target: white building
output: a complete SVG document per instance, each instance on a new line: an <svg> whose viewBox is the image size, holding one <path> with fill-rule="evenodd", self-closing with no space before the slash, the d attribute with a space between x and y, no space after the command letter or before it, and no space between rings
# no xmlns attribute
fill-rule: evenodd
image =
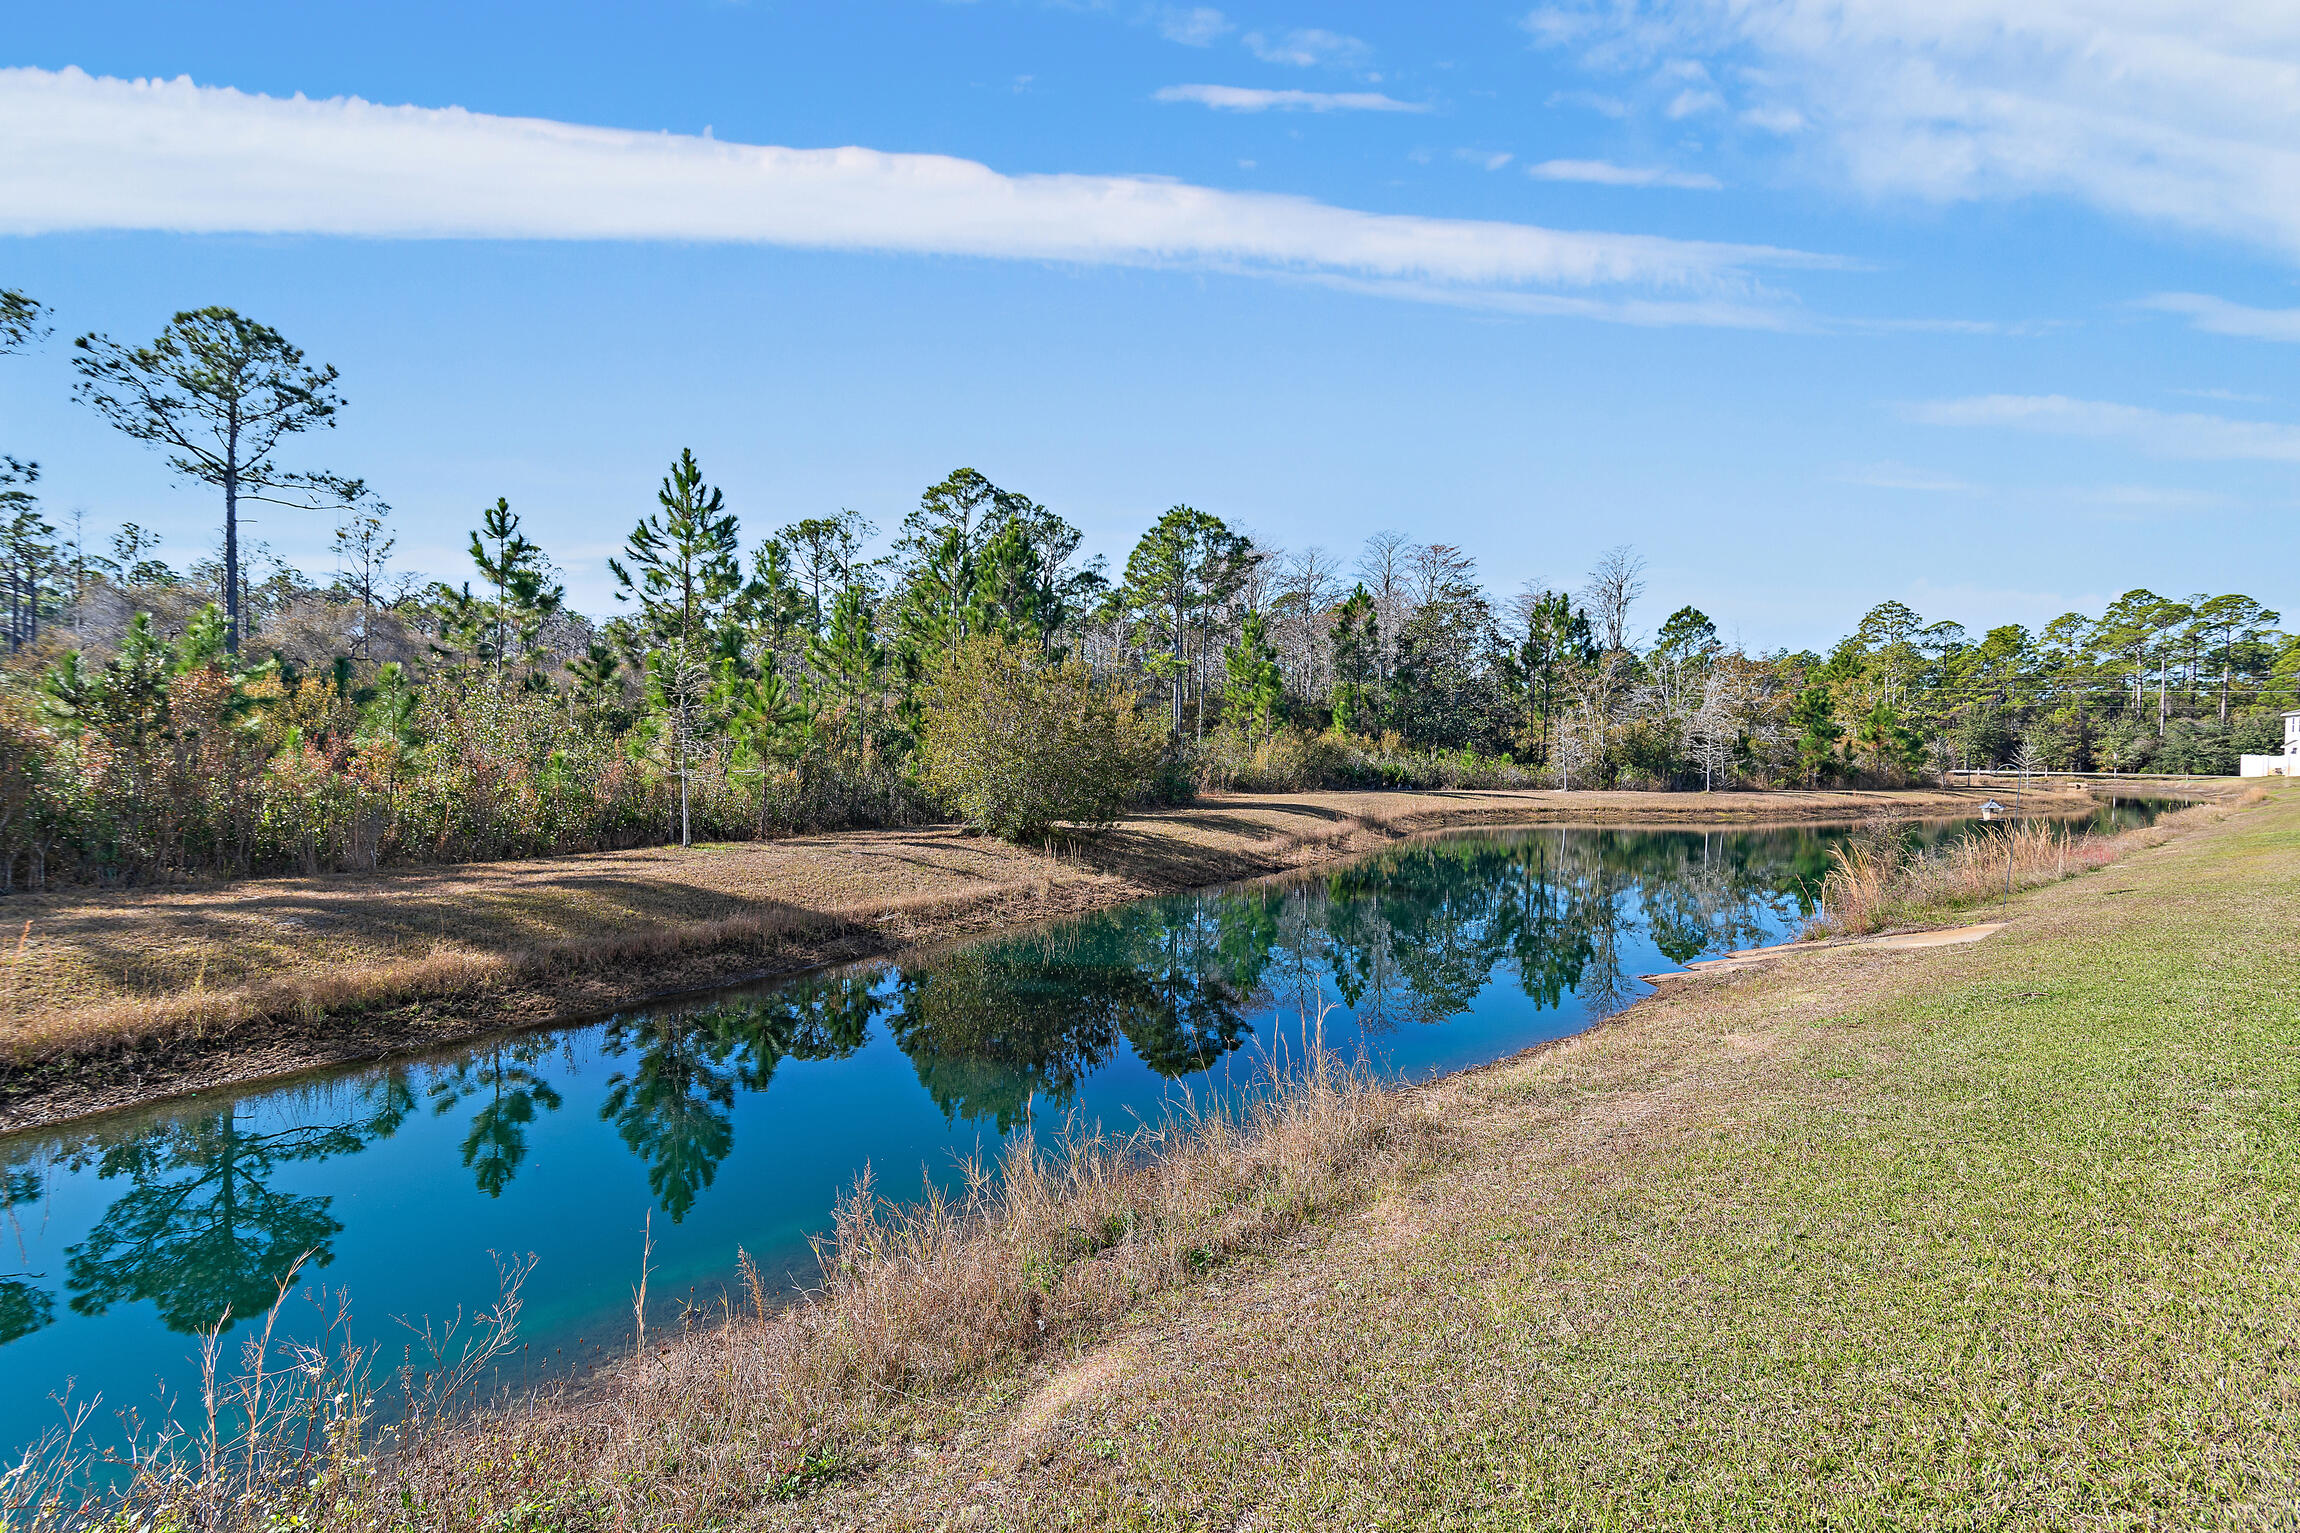
<svg viewBox="0 0 2300 1533"><path fill-rule="evenodd" d="M2246 777L2277 776L2300 777L2300 709L2283 714L2284 732L2283 750L2280 754L2268 755L2244 754L2240 759L2240 775Z"/></svg>

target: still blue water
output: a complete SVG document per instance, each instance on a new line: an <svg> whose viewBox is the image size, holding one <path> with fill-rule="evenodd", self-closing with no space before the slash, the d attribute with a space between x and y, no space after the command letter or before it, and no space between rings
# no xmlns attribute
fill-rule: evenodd
<svg viewBox="0 0 2300 1533"><path fill-rule="evenodd" d="M800 1278L833 1201L869 1166L886 1194L906 1198L1006 1135L1158 1119L1184 1095L1236 1091L1302 1055L1306 1032L1322 1025L1325 1044L1391 1078L1416 1078L1490 1061L1585 1028L1651 989L1638 976L1799 931L1838 832L1542 829L1468 834L1429 841L1302 877L1158 899L908 959L738 990L548 1033L504 1037L427 1059L194 1097L0 1140L0 1463L59 1419L59 1397L140 1408L148 1421L190 1391L200 1329L261 1314L300 1257L300 1289L348 1293L358 1332L396 1359L410 1323L483 1308L497 1294L496 1259L530 1257L523 1368L548 1370L626 1334L645 1230L652 1229L652 1309L664 1317L719 1290L743 1250L770 1272ZM305 1326L317 1307L290 1302L285 1325Z"/></svg>

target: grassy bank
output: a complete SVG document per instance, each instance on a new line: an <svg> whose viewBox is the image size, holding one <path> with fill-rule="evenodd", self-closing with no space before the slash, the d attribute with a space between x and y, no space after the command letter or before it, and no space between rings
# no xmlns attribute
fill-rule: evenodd
<svg viewBox="0 0 2300 1533"><path fill-rule="evenodd" d="M1442 793L1317 793L1212 799L1190 808L1139 815L1093 841L1049 854L935 828L806 836L775 842L640 850L533 861L143 890L58 892L0 902L0 1129L28 1126L167 1093L448 1043L493 1029L588 1016L659 995L875 954L1363 851L1416 831L1483 822L1710 822L1971 814L1985 791L1662 794L1467 790ZM2062 809L2088 802L2072 790L2053 800Z"/></svg>

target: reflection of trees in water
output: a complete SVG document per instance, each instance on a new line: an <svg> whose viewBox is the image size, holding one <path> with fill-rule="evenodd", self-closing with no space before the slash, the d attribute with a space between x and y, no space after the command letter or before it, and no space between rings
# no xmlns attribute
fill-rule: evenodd
<svg viewBox="0 0 2300 1533"><path fill-rule="evenodd" d="M910 1059L921 1084L946 1117L994 1118L1001 1134L1022 1121L1037 1095L1066 1101L1079 1080L1108 1061L1117 1033L1121 1000L1093 966L1062 962L1060 957L999 944L959 950L925 968L901 972L891 999L889 1025L896 1043Z"/></svg>
<svg viewBox="0 0 2300 1533"><path fill-rule="evenodd" d="M1121 1036L1148 1067L1170 1077L1202 1070L1236 1046L1248 1029L1243 1018L1271 952L1272 913L1245 904L1193 899L1168 901L1090 917L1053 932L1008 942L973 945L903 972L897 982L889 1025L937 1105L948 1117L993 1118L1002 1134L1024 1121L1039 1097L1056 1107L1068 1105L1080 1081L1109 1061Z"/></svg>
<svg viewBox="0 0 2300 1533"><path fill-rule="evenodd" d="M1623 958L1624 942L1643 932L1673 961L1763 939L1768 921L1810 908L1809 886L1825 863L1827 839L1810 834L1561 831L1439 842L1350 869L1295 892L1322 940L1322 958L1362 1029L1379 1032L1406 1021L1435 1022L1464 1012L1500 966L1513 972L1525 994L1547 1009L1573 996L1600 1016L1625 1005L1634 987Z"/></svg>
<svg viewBox="0 0 2300 1533"><path fill-rule="evenodd" d="M1213 897L1161 905L1144 918L1126 924L1128 938L1114 956L1114 968L1139 978L1143 991L1122 1029L1137 1055L1153 1070L1169 1078L1206 1069L1251 1033L1244 1014L1258 999L1278 928L1269 900Z"/></svg>
<svg viewBox="0 0 2300 1533"><path fill-rule="evenodd" d="M611 1075L599 1115L614 1125L625 1144L647 1164L650 1189L675 1222L683 1219L734 1146L732 1111L737 1091L763 1092L783 1059L841 1058L860 1047L879 1004L870 975L852 974L805 979L762 996L727 1001L694 1011L653 1013L610 1021L603 1040L604 1053L630 1058L629 1066Z"/></svg>
<svg viewBox="0 0 2300 1533"><path fill-rule="evenodd" d="M270 1182L280 1167L358 1151L396 1131L415 1104L406 1073L394 1071L360 1089L357 1113L344 1121L263 1131L230 1107L172 1120L160 1128L103 1146L95 1159L99 1179L127 1178L131 1185L83 1240L66 1252L72 1309L93 1316L124 1300L150 1299L169 1328L190 1333L214 1324L228 1312L234 1321L267 1310L277 1297L279 1283L301 1258L316 1267L330 1263L332 1238L343 1228L329 1211L330 1197L277 1191Z"/></svg>
<svg viewBox="0 0 2300 1533"><path fill-rule="evenodd" d="M1553 1009L1583 984L1584 978L1611 948L1595 936L1599 927L1610 931L1619 916L1610 888L1569 854L1570 843L1563 835L1527 840L1519 846L1518 866L1505 898L1510 965L1523 992L1543 1009Z"/></svg>
<svg viewBox="0 0 2300 1533"><path fill-rule="evenodd" d="M42 1328L53 1320L54 1296L37 1284L43 1274L20 1270L0 1276L0 1346ZM26 1166L0 1169L0 1219L5 1221L5 1239L14 1246L20 1262L28 1249L19 1222L21 1211L41 1201L45 1184L39 1170Z"/></svg>
<svg viewBox="0 0 2300 1533"><path fill-rule="evenodd" d="M1504 947L1494 916L1500 882L1496 876L1510 856L1487 843L1443 843L1343 872L1295 896L1323 906L1324 954L1341 996L1365 1031L1383 1031L1405 1022L1432 1024L1465 1010L1488 981Z"/></svg>
<svg viewBox="0 0 2300 1533"><path fill-rule="evenodd" d="M1670 961L1682 964L1712 949L1754 946L1767 940L1767 917L1782 919L1811 909L1799 901L1800 859L1787 848L1811 837L1785 836L1783 857L1756 859L1729 851L1724 833L1707 833L1694 837L1673 837L1660 852L1671 860L1647 876L1641 895L1645 924L1657 947Z"/></svg>
<svg viewBox="0 0 2300 1533"><path fill-rule="evenodd" d="M1537 1004L1553 1009L1571 996L1596 1015L1619 1008L1634 991L1624 952L1631 938L1647 934L1673 961L1756 939L1820 851L1813 836L1561 831L1429 843L1311 881L1160 900L1087 918L1030 937L961 948L899 974L889 1001L891 1030L946 1116L993 1119L1003 1133L1026 1120L1035 1101L1063 1106L1125 1039L1142 1062L1169 1076L1201 1070L1242 1041L1253 1009L1297 1012L1305 1032L1315 1024L1329 980L1364 1032L1464 1014L1497 973L1509 973Z"/></svg>
<svg viewBox="0 0 2300 1533"><path fill-rule="evenodd" d="M1562 833L1436 843L1333 876L1309 897L1325 905L1326 958L1341 996L1366 1031L1382 1031L1404 1022L1435 1023L1467 1011L1500 968L1514 973L1526 995L1551 1008L1571 992L1600 996L1622 985L1617 950L1623 922L1621 894L1635 883L1636 874L1597 854L1586 833Z"/></svg>
<svg viewBox="0 0 2300 1533"><path fill-rule="evenodd" d="M447 1074L427 1088L437 1113L443 1115L470 1100L478 1103L461 1148L463 1166L473 1170L477 1188L491 1197L499 1197L528 1152L528 1127L544 1112L555 1111L564 1104L560 1092L536 1067L556 1046L550 1039L534 1038L497 1044L477 1051L450 1067Z"/></svg>
<svg viewBox="0 0 2300 1533"><path fill-rule="evenodd" d="M609 1025L609 1049L635 1056L632 1066L611 1075L599 1115L613 1123L624 1144L647 1164L649 1188L675 1223L684 1217L733 1145L732 1107L740 1068L720 1031L688 1014L666 1013Z"/></svg>

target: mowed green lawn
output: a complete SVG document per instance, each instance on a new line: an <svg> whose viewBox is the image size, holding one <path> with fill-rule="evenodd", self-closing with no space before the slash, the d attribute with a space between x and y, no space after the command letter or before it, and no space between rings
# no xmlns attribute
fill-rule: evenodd
<svg viewBox="0 0 2300 1533"><path fill-rule="evenodd" d="M1433 1089L1430 1103L1459 1129L1454 1158L1280 1261L1218 1275L1092 1348L996 1386L897 1468L787 1509L794 1522L902 1526L1314 1528L1546 1527L2177 1528L2300 1525L2300 791L2287 790L2117 866L2014 900L2012 928L1984 944L1922 953L1815 953L1650 1003L1575 1044Z"/></svg>

